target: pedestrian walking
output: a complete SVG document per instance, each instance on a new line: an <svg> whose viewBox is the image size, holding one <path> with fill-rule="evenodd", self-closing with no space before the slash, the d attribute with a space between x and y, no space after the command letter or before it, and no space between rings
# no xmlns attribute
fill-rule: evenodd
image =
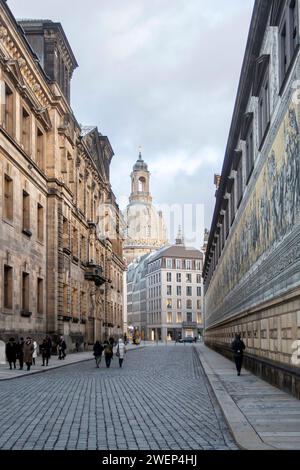
<svg viewBox="0 0 300 470"><path fill-rule="evenodd" d="M240 376L241 374L241 370L243 362L243 351L244 351L246 347L244 343L241 339L241 335L239 334L235 334L235 340L232 342L231 347L234 353L234 357L237 371L237 375Z"/></svg>
<svg viewBox="0 0 300 470"><path fill-rule="evenodd" d="M40 347L42 355L42 366L48 366L49 361L51 354L51 348L49 340L48 341L47 336L43 341L42 345Z"/></svg>
<svg viewBox="0 0 300 470"><path fill-rule="evenodd" d="M113 345L106 341L105 344L104 349L104 353L106 365L107 368L109 368L111 364L111 361L113 357Z"/></svg>
<svg viewBox="0 0 300 470"><path fill-rule="evenodd" d="M118 341L117 349L116 354L119 360L119 367L122 368L123 363L125 354L126 352L126 348L124 343L121 337Z"/></svg>
<svg viewBox="0 0 300 470"><path fill-rule="evenodd" d="M93 348L96 363L96 367L99 368L101 361L102 355L104 348L100 341L96 341Z"/></svg>
<svg viewBox="0 0 300 470"><path fill-rule="evenodd" d="M64 360L66 356L66 344L63 336L61 336L58 345L58 351L59 355L58 359L62 359Z"/></svg>
<svg viewBox="0 0 300 470"><path fill-rule="evenodd" d="M30 368L32 364L32 361L34 349L33 341L31 337L27 337L25 342L24 345L24 362L26 363L27 367L27 371L30 371Z"/></svg>
<svg viewBox="0 0 300 470"><path fill-rule="evenodd" d="M22 336L17 344L17 358L19 361L19 369L22 370L23 370L24 358L24 339Z"/></svg>
<svg viewBox="0 0 300 470"><path fill-rule="evenodd" d="M15 370L16 368L17 350L17 346L14 338L10 338L7 344L6 345L6 354L7 360L9 364L10 368L10 370L12 370L12 366L13 364Z"/></svg>
<svg viewBox="0 0 300 470"><path fill-rule="evenodd" d="M38 345L36 341L34 339L33 343L34 349L33 353L32 360L33 365L36 365L36 359L38 355Z"/></svg>

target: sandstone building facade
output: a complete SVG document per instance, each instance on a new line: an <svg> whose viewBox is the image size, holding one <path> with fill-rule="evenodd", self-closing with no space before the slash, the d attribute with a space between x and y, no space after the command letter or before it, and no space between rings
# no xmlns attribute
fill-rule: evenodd
<svg viewBox="0 0 300 470"><path fill-rule="evenodd" d="M0 123L0 340L6 340L10 336L33 334L38 341L48 332L54 339L59 335L65 335L71 349L77 342L91 344L96 340L123 332L123 275L125 267L123 261L123 220L110 185L109 166L114 153L108 138L102 135L96 127L80 128L70 106L70 83L77 63L61 25L50 21L32 20L16 21L4 0L0 0L0 88L1 96Z"/></svg>
<svg viewBox="0 0 300 470"><path fill-rule="evenodd" d="M300 397L299 341L300 337L300 146L299 137L300 115L299 95L300 71L299 38L300 3L294 0L274 1L256 0L225 157L207 249L207 254L204 269L206 343L226 355L230 355L230 344L236 332L240 332L247 348L245 358L246 366L273 383Z"/></svg>

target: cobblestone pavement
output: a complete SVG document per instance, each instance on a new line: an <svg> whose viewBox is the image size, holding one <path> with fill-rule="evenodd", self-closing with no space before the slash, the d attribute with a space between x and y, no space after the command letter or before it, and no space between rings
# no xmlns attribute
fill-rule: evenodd
<svg viewBox="0 0 300 470"><path fill-rule="evenodd" d="M166 450L235 449L236 447L202 370L198 355L192 345L169 345L148 348L130 352L126 356L123 369L119 369L117 358L113 359L111 368L107 370L102 362L100 369L96 369L94 361L90 361L15 380L2 382L0 389L0 449L22 449L115 450L119 449Z"/></svg>

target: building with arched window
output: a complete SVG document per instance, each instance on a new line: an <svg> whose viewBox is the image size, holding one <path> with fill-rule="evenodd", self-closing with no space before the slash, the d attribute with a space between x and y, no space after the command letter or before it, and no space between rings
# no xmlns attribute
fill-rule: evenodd
<svg viewBox="0 0 300 470"><path fill-rule="evenodd" d="M124 248L124 255L128 264L140 257L151 252L155 251L167 243L167 237L165 224L163 219L162 212L156 210L152 203L152 199L150 191L150 174L147 163L142 159L142 155L140 151L139 157L133 168L131 176L131 194L129 200L129 204L126 209L124 215L127 229L126 232L126 238Z"/></svg>

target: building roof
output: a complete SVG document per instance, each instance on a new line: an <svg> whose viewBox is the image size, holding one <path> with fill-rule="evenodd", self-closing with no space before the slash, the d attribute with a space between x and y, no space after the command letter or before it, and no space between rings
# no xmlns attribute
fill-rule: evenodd
<svg viewBox="0 0 300 470"><path fill-rule="evenodd" d="M173 246L168 246L164 247L157 252L151 261L151 262L161 258L164 257L182 258L191 259L203 259L203 253L199 250L195 248L191 247L187 247L182 245L171 245Z"/></svg>
<svg viewBox="0 0 300 470"><path fill-rule="evenodd" d="M147 163L143 160L141 150L139 152L139 157L133 168L133 171L140 171L140 170L144 171L148 171L148 167Z"/></svg>

